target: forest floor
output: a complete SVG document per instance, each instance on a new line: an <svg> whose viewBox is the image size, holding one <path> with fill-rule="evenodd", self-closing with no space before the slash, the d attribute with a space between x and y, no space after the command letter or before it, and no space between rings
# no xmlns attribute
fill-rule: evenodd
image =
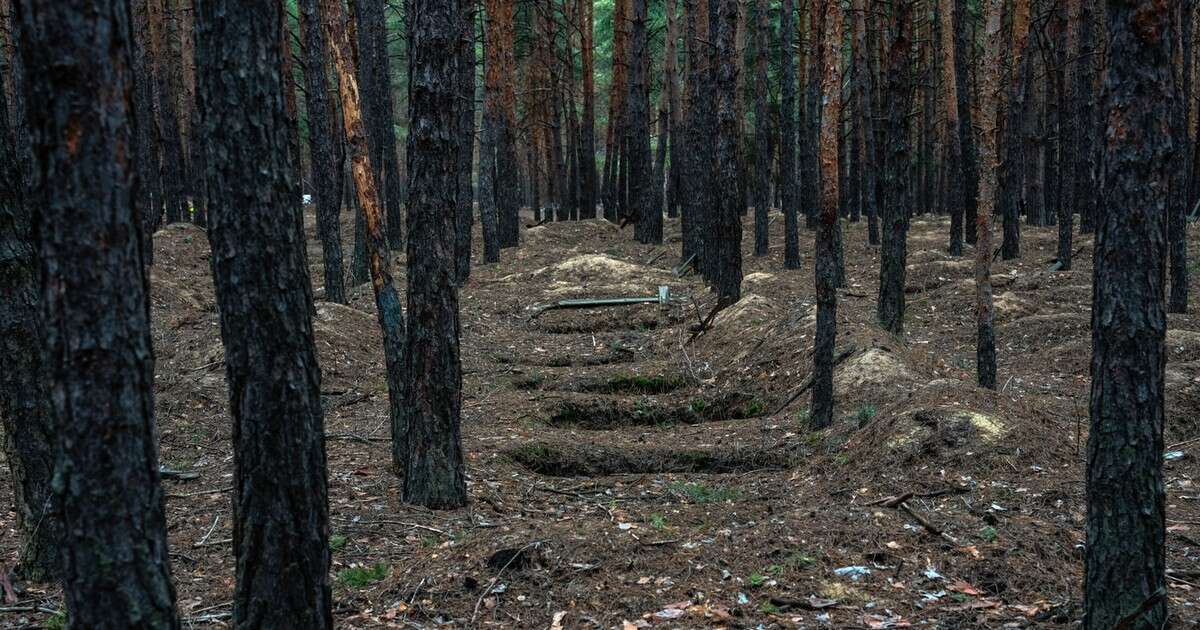
<svg viewBox="0 0 1200 630"><path fill-rule="evenodd" d="M458 511L436 512L401 505L392 468L382 352L369 285L354 289L349 306L317 301L315 324L326 412L335 612L338 627L673 628L703 627L976 628L1069 626L1080 614L1090 347L1091 240L1078 238L1075 270L1050 273L1056 229L1022 227L1023 256L995 264L999 390L975 388L972 250L961 260L946 256L947 220L917 218L910 231L906 334L896 339L874 324L879 250L866 245L866 222L844 223L848 283L839 298L835 428L817 432L807 428L808 382L815 317L811 232L802 232L803 269L782 269L782 218L773 219L770 256L752 257L752 218L746 217L743 300L715 316L711 328L691 341L692 329L716 302L695 275L677 278L678 222L670 219L665 246L647 247L603 220L552 224L523 230L521 248L504 251L501 264L476 267L462 294L463 430L471 505ZM153 333L157 356L156 403L163 466L199 473L194 481L164 480L172 565L184 627L217 627L228 623L234 582L230 500L232 457L222 354L205 234L178 224L155 234ZM1168 336L1166 455L1169 593L1175 627L1200 623L1200 317L1171 315ZM545 313L535 318L530 306L564 298L650 295L668 285L670 304ZM60 608L62 595L54 587L17 582L18 607ZM17 556L13 513L0 511L0 560ZM47 618L40 612L0 612L0 628L36 626ZM321 287L320 246L309 242L315 286ZM1192 302L1200 301L1200 267L1193 266ZM397 284L404 286L403 255L396 257ZM0 467L0 485L9 485L7 465Z"/></svg>

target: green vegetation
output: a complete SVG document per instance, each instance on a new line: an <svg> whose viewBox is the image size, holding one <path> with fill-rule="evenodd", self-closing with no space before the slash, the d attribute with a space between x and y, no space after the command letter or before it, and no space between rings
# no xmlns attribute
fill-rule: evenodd
<svg viewBox="0 0 1200 630"><path fill-rule="evenodd" d="M979 538L986 542L994 542L998 537L998 531L992 526L983 527L979 532Z"/></svg>
<svg viewBox="0 0 1200 630"><path fill-rule="evenodd" d="M388 565L384 563L379 563L366 567L354 567L341 570L337 574L337 583L352 589L360 589L365 588L382 580L388 575L389 569Z"/></svg>
<svg viewBox="0 0 1200 630"><path fill-rule="evenodd" d="M348 540L346 536L338 534L332 534L329 539L329 546L331 551L339 551L346 547Z"/></svg>
<svg viewBox="0 0 1200 630"><path fill-rule="evenodd" d="M763 585L768 579L767 577L758 573L753 573L746 579L746 583L753 588L757 588Z"/></svg>
<svg viewBox="0 0 1200 630"><path fill-rule="evenodd" d="M877 410L875 406L870 404L862 404L857 410L855 416L857 423L859 429L863 428L869 424L872 419L876 416Z"/></svg>
<svg viewBox="0 0 1200 630"><path fill-rule="evenodd" d="M652 528L660 530L665 528L666 524L665 518L660 514L652 514L649 519L649 523Z"/></svg>
<svg viewBox="0 0 1200 630"><path fill-rule="evenodd" d="M717 487L709 487L699 483L689 483L675 482L668 486L669 491L683 496L696 504L715 503L736 500L741 494L735 489Z"/></svg>
<svg viewBox="0 0 1200 630"><path fill-rule="evenodd" d="M44 627L47 630L65 630L68 626L68 619L65 611L60 610L49 617L46 621Z"/></svg>

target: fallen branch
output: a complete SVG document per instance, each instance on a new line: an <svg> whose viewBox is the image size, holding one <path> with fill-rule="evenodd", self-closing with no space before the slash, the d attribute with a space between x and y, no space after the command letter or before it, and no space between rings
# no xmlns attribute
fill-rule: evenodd
<svg viewBox="0 0 1200 630"><path fill-rule="evenodd" d="M568 299L531 307L534 312L532 317L535 319L547 311L559 309L577 309L622 306L653 303L662 304L667 304L670 298L668 286L659 286L657 296L641 296L610 298L590 298Z"/></svg>

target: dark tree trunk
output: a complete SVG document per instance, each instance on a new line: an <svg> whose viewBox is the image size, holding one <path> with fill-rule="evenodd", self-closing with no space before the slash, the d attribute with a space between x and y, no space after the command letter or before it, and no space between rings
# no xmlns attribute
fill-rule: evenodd
<svg viewBox="0 0 1200 630"><path fill-rule="evenodd" d="M968 0L954 0L954 68L956 76L958 125L958 137L961 144L961 185L963 189L963 220L966 243L976 244L977 234L977 216L979 177L979 157L975 134L970 83L972 58L968 51L972 45L971 32L968 28L969 14L967 7Z"/></svg>
<svg viewBox="0 0 1200 630"><path fill-rule="evenodd" d="M499 221L496 194L497 149L498 105L494 100L498 98L496 85L499 80L500 63L496 51L492 50L494 37L494 27L488 25L494 17L481 12L480 19L485 20L485 26L482 30L484 42L484 71L485 75L484 106L481 127L478 194L483 242L484 263L495 263L500 261Z"/></svg>
<svg viewBox="0 0 1200 630"><path fill-rule="evenodd" d="M1084 630L1120 627L1147 629L1166 627L1167 618L1164 479L1162 470L1166 315L1164 311L1167 249L1167 210L1172 172L1181 150L1172 140L1171 116L1176 94L1171 67L1173 30L1172 3L1146 1L1134 2L1110 0L1107 4L1111 55L1105 79L1103 109L1107 127L1103 169L1105 174L1095 244L1093 280L1090 428L1088 440L1086 546L1084 578Z"/></svg>
<svg viewBox="0 0 1200 630"><path fill-rule="evenodd" d="M800 144L800 175L801 207L805 215L807 228L811 230L816 229L819 212L820 172L817 150L821 120L820 93L821 69L819 61L821 56L818 52L821 45L822 29L819 13L815 8L822 0L807 0L809 23L809 47L806 72L805 101L802 111L802 121L804 141Z"/></svg>
<svg viewBox="0 0 1200 630"><path fill-rule="evenodd" d="M944 107L946 118L946 151L944 157L947 165L945 182L946 188L945 199L951 218L949 253L953 256L961 256L963 252L963 224L965 207L970 203L964 177L965 168L961 168L964 152L959 115L960 91L967 91L968 85L958 85L959 74L955 70L956 56L955 33L960 29L954 22L955 17L954 0L940 0L939 7L943 87L946 91ZM926 99L927 110L932 110L932 99ZM927 129L924 136L929 139L932 135L932 129Z"/></svg>
<svg viewBox="0 0 1200 630"><path fill-rule="evenodd" d="M855 67L854 78L854 89L858 106L857 112L860 131L859 135L863 177L861 192L863 209L868 221L868 244L879 245L878 215L879 211L877 175L882 166L877 160L875 116L875 92L870 61L875 53L870 47L864 0L855 0L853 16L854 22L853 61Z"/></svg>
<svg viewBox="0 0 1200 630"><path fill-rule="evenodd" d="M1103 48L1103 42L1096 39L1097 8L1093 2L1080 0L1077 39L1079 43L1078 61L1072 87L1073 99L1076 104L1077 143L1072 152L1073 198L1076 211L1079 215L1081 233L1088 234L1094 231L1099 200L1095 194L1099 184L1100 153L1102 145L1101 135L1103 128L1098 100L1099 91L1097 78L1098 54Z"/></svg>
<svg viewBox="0 0 1200 630"><path fill-rule="evenodd" d="M911 44L912 12L911 0L901 0L893 9L891 46L888 55L889 60L887 94L887 159L885 170L888 193L883 201L882 224L882 238L878 318L884 329L896 335L903 334L905 304L906 246L909 217L905 204L908 185L909 140L907 117L910 105L911 81L909 57Z"/></svg>
<svg viewBox="0 0 1200 630"><path fill-rule="evenodd" d="M708 90L709 59L706 50L708 33L707 0L683 0L686 19L686 47L688 58L687 97L688 105L685 122L685 142L687 147L709 146L711 139L708 135L709 119L712 115L711 94ZM687 149L680 157L684 184L680 190L682 243L681 263L695 257L696 269L700 270L707 255L704 249L703 227L710 201L709 197L712 161L710 152Z"/></svg>
<svg viewBox="0 0 1200 630"><path fill-rule="evenodd" d="M358 45L357 74L371 162L374 167L375 177L385 208L387 246L395 251L403 247L402 181L400 177L394 128L394 119L390 64L387 46L385 0L353 0Z"/></svg>
<svg viewBox="0 0 1200 630"><path fill-rule="evenodd" d="M1001 88L1003 45L1002 40L1003 0L986 0L983 6L985 29L985 53L980 90L980 129L979 154L981 165L977 199L975 268L976 302L976 360L977 382L982 388L996 389L996 350L994 328L994 310L991 268L993 259L991 226L995 207L998 173L998 112Z"/></svg>
<svg viewBox="0 0 1200 630"><path fill-rule="evenodd" d="M755 98L755 175L753 199L755 210L755 256L765 256L768 252L769 242L768 223L769 219L771 168L770 136L771 130L768 115L768 90L767 59L769 55L767 4L766 0L757 0L756 9L754 78L753 82Z"/></svg>
<svg viewBox="0 0 1200 630"><path fill-rule="evenodd" d="M847 157L846 178L843 183L847 188L845 195L848 206L848 217L850 222L855 223L860 221L862 214L861 184L863 177L862 167L861 138L862 129L858 112L860 106L857 94L853 89L853 85L857 78L858 68L853 68L853 74L848 81L852 87L848 95L849 100L847 114L846 153Z"/></svg>
<svg viewBox="0 0 1200 630"><path fill-rule="evenodd" d="M456 128L456 144L458 148L456 205L457 209L456 232L456 284L463 287L469 277L471 266L472 233L474 221L474 191L472 178L474 166L476 77L475 28L475 0L459 0L460 21L459 64L456 80L458 102Z"/></svg>
<svg viewBox="0 0 1200 630"><path fill-rule="evenodd" d="M490 131L495 149L493 187L498 223L498 238L500 248L519 246L520 177L516 149L516 123L514 107L515 91L512 79L515 75L514 47L514 0L485 0L487 33L486 47L487 69L485 80L485 108L491 127Z"/></svg>
<svg viewBox="0 0 1200 630"><path fill-rule="evenodd" d="M820 172L822 188L819 226L816 234L815 251L815 280L817 304L817 317L813 355L812 395L810 425L814 430L832 426L834 409L833 374L834 347L836 341L837 287L836 234L838 219L838 155L841 97L841 58L843 19L840 3L836 0L821 0L823 30L822 44L817 55L824 70L821 82Z"/></svg>
<svg viewBox="0 0 1200 630"><path fill-rule="evenodd" d="M1184 53L1183 31L1189 31L1193 8L1190 1L1182 1L1173 9L1175 24L1172 67L1175 79L1176 98L1173 102L1172 117L1172 135L1181 164L1172 169L1171 191L1168 210L1169 289L1167 307L1168 313L1186 313L1188 304L1188 284L1189 280L1187 230L1189 157L1188 118L1184 77L1190 73L1191 68Z"/></svg>
<svg viewBox="0 0 1200 630"><path fill-rule="evenodd" d="M1020 255L1020 213L1023 196L1027 193L1024 189L1025 172L1032 157L1029 153L1030 143L1027 133L1028 125L1027 119L1031 117L1029 92L1028 88L1031 81L1031 55L1024 55L1019 62L1006 114L1003 145L1007 156L1002 164L1001 187L1000 191L1003 232L1001 255L1004 260L1012 260Z"/></svg>
<svg viewBox="0 0 1200 630"><path fill-rule="evenodd" d="M166 217L168 223L190 220L185 190L184 150L181 134L181 120L178 110L178 76L180 59L172 54L172 43L178 35L175 25L175 16L164 15L168 0L148 0L151 12L150 17L154 47L156 92L158 108L158 129L162 151L160 179L162 183Z"/></svg>
<svg viewBox="0 0 1200 630"><path fill-rule="evenodd" d="M660 202L656 203L657 195L654 183L649 124L649 94L647 82L647 70L649 54L647 28L647 0L631 0L629 51L629 72L627 105L629 149L629 181L630 213L636 220L635 237L640 243L657 244L662 242L663 222Z"/></svg>
<svg viewBox="0 0 1200 630"><path fill-rule="evenodd" d="M595 160L595 98L594 77L593 22L594 2L579 0L578 4L582 9L580 17L583 21L581 41L581 63L583 98L583 116L579 140L581 161L580 168L583 173L581 191L581 218L588 219L595 218L598 190L598 178Z"/></svg>
<svg viewBox="0 0 1200 630"><path fill-rule="evenodd" d="M468 148L459 146L454 132L462 106L458 100L459 46L462 40L463 0L411 0L409 18L409 104L408 169L409 176L408 307L409 326L406 358L407 461L404 474L403 501L436 509L465 506L467 498L460 430L462 373L459 352L459 309L457 289L453 288L455 273L456 197L458 185L458 152Z"/></svg>
<svg viewBox="0 0 1200 630"><path fill-rule="evenodd" d="M54 466L56 435L54 418L44 373L46 362L41 341L46 336L39 309L41 284L33 239L31 209L28 194L26 169L32 165L17 156L27 154L29 146L19 151L15 143L28 141L27 134L16 132L9 120L5 73L0 69L0 354L6 358L5 368L0 371L0 419L3 428L5 454L11 473L17 529L21 537L21 553L17 559L19 571L30 580L47 580L60 574L59 547L62 535L61 523L51 508L51 483Z"/></svg>
<svg viewBox="0 0 1200 630"><path fill-rule="evenodd" d="M798 229L798 189L796 165L796 86L794 45L796 12L792 0L781 0L779 74L782 85L781 91L779 183L781 203L784 216L784 268L797 270L801 264Z"/></svg>
<svg viewBox="0 0 1200 630"><path fill-rule="evenodd" d="M151 50L148 0L133 0L131 4L132 18L132 77L134 93L136 155L139 183L137 191L139 208L139 215L142 219L143 258L148 267L153 263L153 234L159 224L163 206L163 192L159 166L161 159L161 151L155 118L153 68L153 60Z"/></svg>
<svg viewBox="0 0 1200 630"><path fill-rule="evenodd" d="M329 98L327 43L323 34L315 0L299 0L299 18L301 35L304 47L306 88L305 93L312 181L313 199L316 210L318 235L323 251L325 297L327 301L343 304L347 302L339 217L343 180L341 164L335 147L340 147L340 139L335 120L336 110Z"/></svg>
<svg viewBox="0 0 1200 630"><path fill-rule="evenodd" d="M717 126L715 168L712 179L716 182L716 199L704 231L708 239L705 251L711 253L709 282L723 302L732 303L740 299L740 286L742 278L741 249L742 231L740 213L745 208L738 184L738 140L740 125L737 115L735 87L738 83L737 49L735 43L738 18L738 0L719 0L718 23L715 40L714 61L716 65L714 83L717 99L715 122Z"/></svg>
<svg viewBox="0 0 1200 630"><path fill-rule="evenodd" d="M342 114L342 127L352 170L356 196L364 226L363 231L378 319L382 334L389 399L389 417L391 424L393 466L399 471L404 469L407 454L404 448L404 436L408 434L402 406L404 399L405 324L398 295L390 271L388 252L384 234L381 197L371 164L352 55L351 40L347 32L347 20L340 0L319 0L319 11L335 69L337 73Z"/></svg>
<svg viewBox="0 0 1200 630"><path fill-rule="evenodd" d="M233 429L234 465L233 493L235 574L234 623L240 627L285 626L332 629L326 461L318 366L310 314L312 299L304 255L304 232L295 219L299 200L292 153L284 83L292 78L283 74L283 7L279 2L247 3L236 0L204 0L198 3L197 65L203 137L214 157L208 171L211 262L219 310ZM255 134L243 132L244 120L257 121Z"/></svg>
<svg viewBox="0 0 1200 630"><path fill-rule="evenodd" d="M154 372L149 320L148 275L142 261L141 219L132 190L137 172L128 152L134 148L130 94L131 55L129 2L95 0L85 3L20 1L17 12L23 19L20 46L30 82L28 109L37 172L33 181L44 182L33 199L43 289L41 301L47 363L45 372L55 417L67 420L58 424L58 452L54 488L63 526L63 590L71 627L95 629L178 629L158 468L153 398Z"/></svg>

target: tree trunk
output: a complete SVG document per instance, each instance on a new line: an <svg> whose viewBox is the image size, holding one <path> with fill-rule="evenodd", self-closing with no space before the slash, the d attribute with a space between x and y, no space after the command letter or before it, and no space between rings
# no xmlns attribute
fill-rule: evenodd
<svg viewBox="0 0 1200 630"><path fill-rule="evenodd" d="M806 225L809 230L816 229L819 210L820 173L818 152L821 108L820 82L822 78L819 49L823 28L817 7L825 0L807 0L808 8L809 31L807 65L805 72L805 101L802 114L802 120L804 140L800 146L801 196L801 206L806 217Z"/></svg>
<svg viewBox="0 0 1200 630"><path fill-rule="evenodd" d="M327 301L343 304L347 303L339 216L343 185L342 170L335 147L340 145L340 136L335 121L336 110L329 98L327 54L328 47L317 11L317 0L299 0L299 18L304 50L306 87L305 92L313 197L317 218L318 237L322 245L325 295Z"/></svg>
<svg viewBox="0 0 1200 630"><path fill-rule="evenodd" d="M580 168L583 174L582 185L581 217L586 219L595 218L598 190L598 178L595 161L595 105L593 29L594 15L594 3L590 1L578 0L579 13L583 20L581 40L581 63L583 98L583 117L580 136L582 162Z"/></svg>
<svg viewBox="0 0 1200 630"><path fill-rule="evenodd" d="M398 471L405 469L407 455L404 438L407 434L402 406L404 398L405 326L399 299L389 268L389 258L384 233L380 194L374 177L361 110L361 102L353 65L350 40L346 28L347 21L340 0L320 0L319 8L335 70L338 76L344 136L351 164L356 196L364 226L365 245L379 323L382 331L389 397L389 417L391 422L393 464Z"/></svg>
<svg viewBox="0 0 1200 630"><path fill-rule="evenodd" d="M704 251L711 252L709 282L722 301L730 304L739 300L742 276L741 253L741 241L742 231L740 213L745 206L738 184L738 155L740 124L737 115L737 101L735 91L738 81L737 49L735 45L738 20L738 0L720 0L714 52L715 71L714 86L716 94L716 143L715 169L712 178L716 183L716 198L704 232L709 237Z"/></svg>
<svg viewBox="0 0 1200 630"><path fill-rule="evenodd" d="M385 210L387 246L395 251L403 247L402 183L399 170L395 137L390 62L387 45L388 34L386 29L385 0L350 0L354 5L357 42L357 78L360 88L363 121L366 131L371 163L374 168L375 178Z"/></svg>
<svg viewBox="0 0 1200 630"><path fill-rule="evenodd" d="M236 581L233 604L235 625L246 627L279 624L309 628L332 628L326 463L319 371L310 314L312 299L304 255L305 235L295 219L299 204L286 101L283 55L283 6L278 3L244 3L239 0L205 0L199 3L197 53L204 140L215 157L208 171L211 263L219 310L233 430L234 465L233 492ZM246 119L257 121L257 133L246 134L241 129Z"/></svg>
<svg viewBox="0 0 1200 630"><path fill-rule="evenodd" d="M999 104L1002 94L1001 84L1003 47L1002 24L1003 19L1002 0L985 0L984 11L985 33L985 54L980 91L980 136L978 146L981 167L977 202L975 268L977 339L976 357L977 381L981 387L996 389L996 354L993 324L994 316L992 286L990 272L993 255L992 248L992 218L995 210L998 172Z"/></svg>
<svg viewBox="0 0 1200 630"><path fill-rule="evenodd" d="M1072 151L1074 165L1071 170L1073 175L1073 198L1076 212L1080 215L1080 233L1094 232L1096 210L1098 202L1095 192L1098 188L1102 123L1098 106L1097 61L1098 44L1095 40L1096 13L1094 3L1088 0L1080 0L1076 37L1078 41L1077 66L1072 86L1073 98L1077 108L1077 143Z"/></svg>
<svg viewBox="0 0 1200 630"><path fill-rule="evenodd" d="M768 89L767 58L769 54L768 41L768 9L766 0L757 0L756 4L754 81L755 106L755 175L753 199L755 210L755 256L767 256L769 243L768 223L769 219L771 168L770 141L770 122L768 116Z"/></svg>
<svg viewBox="0 0 1200 630"><path fill-rule="evenodd" d="M912 23L912 0L903 0L893 7L891 44L888 54L887 116L886 141L887 159L885 169L887 195L883 201L882 232L878 318L884 329L898 336L903 334L905 305L906 245L909 217L905 204L908 186L909 138L907 115L910 106L911 82L910 56Z"/></svg>
<svg viewBox="0 0 1200 630"><path fill-rule="evenodd" d="M822 103L819 154L820 158L821 193L820 220L815 243L815 277L817 304L817 320L813 356L812 396L810 420L812 429L822 429L832 425L834 408L833 391L833 357L836 338L836 314L837 310L835 232L837 226L839 205L838 182L838 155L841 97L841 54L843 35L843 16L840 3L835 0L823 0L821 8L824 27L820 57L820 65L824 70L821 80Z"/></svg>
<svg viewBox="0 0 1200 630"><path fill-rule="evenodd" d="M18 13L23 16L21 49L30 82L28 109L38 172L33 180L54 184L38 188L35 234L39 237L46 371L37 376L47 378L54 417L60 418L54 490L63 525L63 592L71 627L103 629L178 629L158 468L153 396L153 352L150 333L148 279L141 255L141 221L133 195L135 167L127 152L134 146L129 80L131 52L129 3L107 0L78 3L21 1Z"/></svg>
<svg viewBox="0 0 1200 630"><path fill-rule="evenodd" d="M963 150L958 107L960 99L958 93L960 89L966 92L967 86L959 86L957 82L959 75L956 71L955 38L956 30L954 0L940 0L938 9L940 21L942 86L945 97L943 103L946 120L946 152L944 158L948 164L945 197L951 217L949 253L953 256L961 256L963 252L963 216L967 201L962 168Z"/></svg>
<svg viewBox="0 0 1200 630"><path fill-rule="evenodd" d="M686 19L686 42L688 61L686 131L685 143L687 147L710 146L711 138L708 134L709 120L712 116L712 96L708 89L710 65L706 50L709 27L707 0L683 0ZM681 264L693 258L696 269L701 270L707 257L703 235L703 227L710 202L712 158L709 152L688 149L681 157L684 185L681 189L681 228L682 234Z"/></svg>
<svg viewBox="0 0 1200 630"><path fill-rule="evenodd" d="M160 178L162 182L167 223L189 220L185 191L184 156L178 108L179 98L176 90L179 85L177 74L181 60L172 53L172 43L178 36L174 16L166 16L164 10L172 0L148 0L149 19L155 68L153 72L155 78L158 109L158 129L162 151Z"/></svg>
<svg viewBox="0 0 1200 630"><path fill-rule="evenodd" d="M495 151L493 186L498 223L498 239L500 248L519 246L520 181L516 148L515 90L512 79L515 75L515 66L513 45L514 29L513 23L514 11L513 0L484 0L486 16L485 116L489 118L490 130Z"/></svg>
<svg viewBox="0 0 1200 630"><path fill-rule="evenodd" d="M680 208L679 198L684 146L683 111L680 92L681 74L678 62L677 44L680 36L679 9L677 0L668 0L666 7L668 14L668 25L667 34L669 46L664 45L664 70L666 85L669 120L668 129L670 154L666 177L666 194L667 216L673 218L679 217Z"/></svg>
<svg viewBox="0 0 1200 630"><path fill-rule="evenodd" d="M654 183L649 124L649 92L647 84L647 72L649 57L647 25L647 0L630 0L629 72L627 106L629 138L629 185L632 216L636 218L635 238L643 244L658 244L662 242L663 223L661 203L656 203L656 187Z"/></svg>
<svg viewBox="0 0 1200 630"><path fill-rule="evenodd" d="M969 13L966 0L954 0L954 67L956 75L957 107L959 126L957 131L961 149L961 184L963 188L963 222L966 243L975 244L977 239L977 204L979 181L979 157L975 139L970 81L972 56L968 53L973 47L972 31L968 29Z"/></svg>
<svg viewBox="0 0 1200 630"><path fill-rule="evenodd" d="M6 358L5 370L0 370L0 419L3 428L5 456L11 472L17 530L21 538L21 553L17 559L20 574L34 581L46 581L60 574L59 546L62 538L61 523L51 508L51 485L54 469L56 425L46 382L43 377L46 361L41 341L46 336L38 306L42 287L38 272L26 171L30 163L18 157L27 153L30 147L18 149L15 143L28 141L27 133L17 133L10 121L6 89L7 73L0 70L0 297L0 351Z"/></svg>
<svg viewBox="0 0 1200 630"><path fill-rule="evenodd" d="M877 160L874 96L873 77L869 61L873 53L868 45L865 0L854 0L854 38L853 42L854 88L858 104L857 114L859 120L863 179L861 192L863 209L868 221L868 244L879 245L878 222L879 204L877 175L883 167Z"/></svg>
<svg viewBox="0 0 1200 630"><path fill-rule="evenodd" d="M153 264L153 233L157 229L163 208L163 194L160 170L161 154L154 101L155 84L153 70L154 66L148 0L132 0L131 5L132 17L131 40L133 77L135 118L136 160L140 184L137 191L140 217L142 221L143 257L147 267Z"/></svg>
<svg viewBox="0 0 1200 630"><path fill-rule="evenodd" d="M1168 313L1186 313L1188 304L1188 285L1189 281L1187 232L1188 194L1188 151L1182 150L1178 153L1183 163L1172 170L1171 192L1168 210L1168 250L1170 283L1167 306ZM1190 21L1193 8L1190 2L1184 1L1173 8L1175 33L1173 41L1172 69L1177 93L1172 111L1172 137L1179 148L1189 147L1187 112L1185 110L1186 96L1184 88L1184 75L1189 71L1185 64L1184 47L1182 35L1186 12Z"/></svg>
<svg viewBox="0 0 1200 630"><path fill-rule="evenodd" d="M1004 136L1003 146L1006 156L1001 164L1000 187L999 193L1003 223L1002 258L1008 260L1019 257L1019 214L1023 183L1022 171L1026 166L1029 156L1024 154L1028 144L1022 141L1022 130L1029 115L1028 91L1031 75L1031 56L1024 55L1029 29L1029 0L1013 0L1011 61L1013 73L1002 132Z"/></svg>
<svg viewBox="0 0 1200 630"><path fill-rule="evenodd" d="M781 83L779 184L781 203L784 216L784 268L797 270L801 265L798 230L798 188L796 164L796 86L794 41L796 30L796 12L792 0L781 0L779 74Z"/></svg>
<svg viewBox="0 0 1200 630"><path fill-rule="evenodd" d="M458 188L458 152L467 148L459 145L453 132L458 122L459 47L462 41L465 1L411 0L409 17L409 104L408 169L409 179L408 320L406 409L408 413L407 456L402 500L434 509L462 507L467 501L460 424L462 375L459 353L459 307L457 290L453 288L455 273L456 196Z"/></svg>
<svg viewBox="0 0 1200 630"><path fill-rule="evenodd" d="M476 75L475 28L476 0L459 0L460 19L459 24L461 31L458 47L459 65L456 81L458 88L458 102L462 105L457 109L458 115L456 126L456 144L458 148L456 205L457 209L456 232L456 285L462 287L469 278L471 266L472 233L474 221L474 191L472 178L474 166Z"/></svg>
<svg viewBox="0 0 1200 630"><path fill-rule="evenodd" d="M1088 438L1086 545L1084 575L1084 630L1120 627L1147 629L1167 626L1164 480L1162 471L1166 316L1164 312L1167 220L1171 175L1180 152L1171 135L1171 115L1176 94L1171 68L1173 30L1172 3L1148 1L1131 2L1110 0L1107 4L1111 55L1105 80L1103 110L1106 121L1103 188L1095 244L1093 282L1090 429Z"/></svg>

